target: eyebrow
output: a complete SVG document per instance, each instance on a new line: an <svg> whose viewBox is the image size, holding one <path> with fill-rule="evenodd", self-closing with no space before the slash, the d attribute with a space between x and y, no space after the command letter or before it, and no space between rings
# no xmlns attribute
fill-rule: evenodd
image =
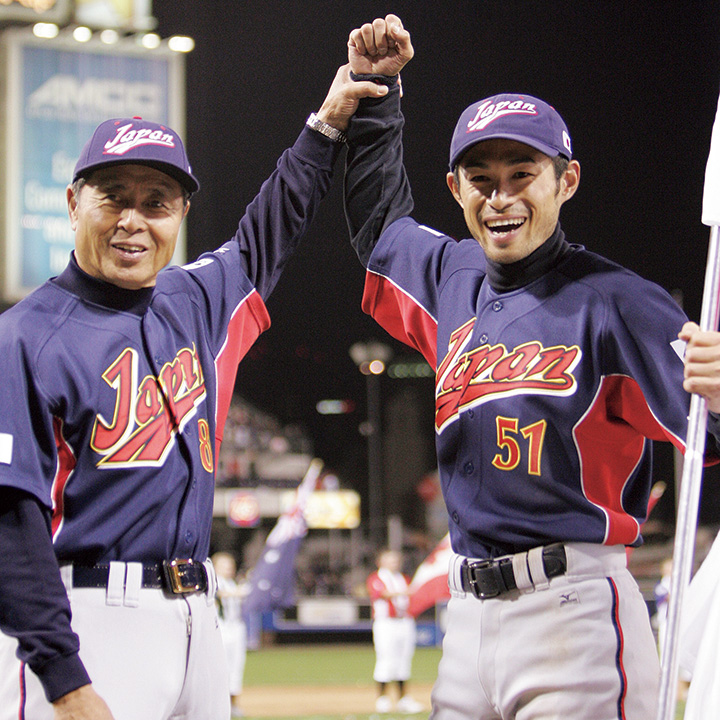
<svg viewBox="0 0 720 720"><path fill-rule="evenodd" d="M126 183L113 177L105 178L101 178L95 181L95 186L103 192L112 192L125 191L134 186L134 183ZM152 187L147 190L152 194L161 195L173 194L175 189L171 182L166 182L160 179L157 183L153 183Z"/></svg>
<svg viewBox="0 0 720 720"><path fill-rule="evenodd" d="M529 156L519 156L501 161L506 165L511 166L531 163L536 164L537 162L536 158ZM489 162L481 160L473 160L464 165L465 168L485 168L489 167Z"/></svg>

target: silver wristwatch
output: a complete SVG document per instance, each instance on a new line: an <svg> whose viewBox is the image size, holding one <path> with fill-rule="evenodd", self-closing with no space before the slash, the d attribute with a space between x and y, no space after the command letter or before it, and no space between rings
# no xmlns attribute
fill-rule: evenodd
<svg viewBox="0 0 720 720"><path fill-rule="evenodd" d="M346 142L346 137L345 133L319 119L315 113L311 113L306 122L309 127L336 142Z"/></svg>

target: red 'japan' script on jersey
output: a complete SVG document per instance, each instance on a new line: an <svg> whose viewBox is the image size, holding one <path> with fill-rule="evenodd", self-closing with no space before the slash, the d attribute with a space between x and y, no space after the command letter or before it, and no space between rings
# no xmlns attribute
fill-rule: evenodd
<svg viewBox="0 0 720 720"><path fill-rule="evenodd" d="M448 424L456 420L460 410L503 396L531 393L567 395L573 394L576 389L576 380L572 373L583 354L578 346L567 347L560 345L546 348L540 342L532 341L521 344L509 352L503 344L491 345L485 344L467 351L465 349L470 341L475 322L474 317L451 334L448 352L437 369L435 426L438 433Z"/></svg>
<svg viewBox="0 0 720 720"><path fill-rule="evenodd" d="M195 413L195 409L207 395L201 366L194 343L192 347L181 349L172 361L165 363L157 376L148 375L138 382L138 353L132 348L125 349L103 374L103 380L115 391L116 397L113 418L109 421L98 413L92 432L91 447L102 456L97 467L140 465L153 466L162 464L174 436Z"/></svg>

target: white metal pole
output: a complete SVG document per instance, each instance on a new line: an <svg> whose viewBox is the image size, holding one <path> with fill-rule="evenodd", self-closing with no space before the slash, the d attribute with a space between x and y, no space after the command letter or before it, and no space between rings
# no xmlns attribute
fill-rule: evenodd
<svg viewBox="0 0 720 720"><path fill-rule="evenodd" d="M657 720L674 720L677 697L679 632L683 595L689 583L692 567L697 524L707 423L706 401L699 394L691 397L686 447L678 507L665 641L662 650L662 669ZM719 100L712 136L705 178L702 221L711 228L700 322L701 330L718 330L718 320L720 277L720 181L720 104Z"/></svg>

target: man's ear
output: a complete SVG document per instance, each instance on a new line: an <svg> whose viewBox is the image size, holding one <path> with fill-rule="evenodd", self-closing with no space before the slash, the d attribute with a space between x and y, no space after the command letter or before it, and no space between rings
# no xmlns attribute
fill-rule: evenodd
<svg viewBox="0 0 720 720"><path fill-rule="evenodd" d="M578 188L581 174L579 161L571 160L568 165L560 180L561 185L560 190L563 196L563 202L567 201L574 195Z"/></svg>
<svg viewBox="0 0 720 720"><path fill-rule="evenodd" d="M66 197L68 209L68 213L72 230L75 231L77 228L77 207L78 201L71 185L68 185L66 191Z"/></svg>
<svg viewBox="0 0 720 720"><path fill-rule="evenodd" d="M460 206L464 209L464 207L459 190L459 186L455 174L452 172L448 172L446 178L447 184L451 192Z"/></svg>

